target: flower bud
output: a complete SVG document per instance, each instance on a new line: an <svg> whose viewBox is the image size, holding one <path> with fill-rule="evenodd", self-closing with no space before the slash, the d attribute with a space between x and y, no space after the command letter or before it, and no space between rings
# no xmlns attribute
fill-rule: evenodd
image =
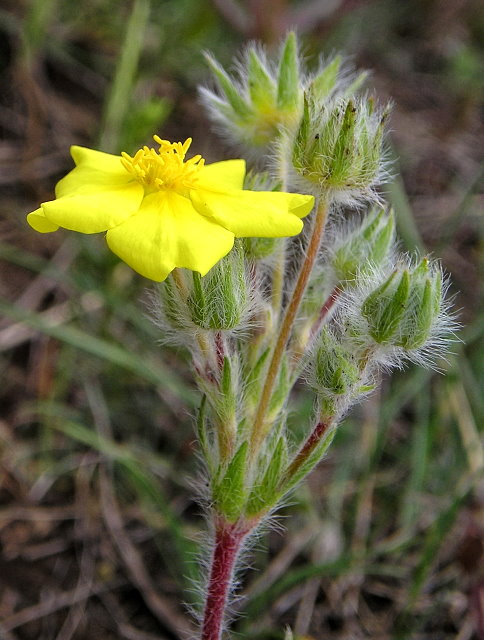
<svg viewBox="0 0 484 640"><path fill-rule="evenodd" d="M333 252L332 265L338 282L346 282L354 280L358 274L364 272L373 266L383 266L388 257L393 244L395 229L394 217L392 209L387 215L383 209L374 209L368 215L362 224L339 242Z"/></svg>
<svg viewBox="0 0 484 640"><path fill-rule="evenodd" d="M344 345L328 328L324 327L319 337L318 344L312 360L310 380L310 384L318 394L328 398L352 394L361 376L357 365L351 353Z"/></svg>
<svg viewBox="0 0 484 640"><path fill-rule="evenodd" d="M369 99L354 99L340 98L329 102L321 101L314 88L310 88L305 94L303 115L294 142L292 153L292 162L298 182L315 193L330 193L332 197L343 202L350 202L366 199L378 199L373 189L381 178L382 172L382 142L384 125L389 111L388 106L382 111L375 111L373 101Z"/></svg>
<svg viewBox="0 0 484 640"><path fill-rule="evenodd" d="M278 64L272 64L260 47L249 46L242 62L238 67L238 78L233 78L210 56L205 56L218 85L218 94L205 88L201 89L202 97L213 120L222 126L236 142L254 148L264 148L278 137L281 129L294 128L297 124L302 110L302 87L299 70L299 60L296 36L291 31L284 42Z"/></svg>
<svg viewBox="0 0 484 640"><path fill-rule="evenodd" d="M202 277L197 273L193 272L193 288L187 302L190 310L192 322L196 325L207 330L230 330L238 328L244 321L250 305L250 297L248 283L246 277L243 252L237 245L230 253L213 267L206 276Z"/></svg>
<svg viewBox="0 0 484 640"><path fill-rule="evenodd" d="M432 329L440 313L442 305L442 278L440 270L430 268L428 259L424 258L417 267L404 269L396 269L385 282L371 293L362 304L361 312L368 324L370 336L379 344L384 344L400 347L406 350L413 350L421 348L431 335Z"/></svg>

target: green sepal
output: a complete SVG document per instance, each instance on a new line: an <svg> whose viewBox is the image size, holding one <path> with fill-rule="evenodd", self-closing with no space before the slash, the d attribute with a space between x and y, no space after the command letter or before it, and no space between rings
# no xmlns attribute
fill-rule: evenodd
<svg viewBox="0 0 484 640"><path fill-rule="evenodd" d="M190 308L193 323L204 329L218 331L230 330L239 326L242 320L242 315L247 306L248 295L243 250L239 242L233 250L213 267L206 276L202 277L198 272L193 272L193 288L187 302Z"/></svg>
<svg viewBox="0 0 484 640"><path fill-rule="evenodd" d="M345 395L352 392L360 377L360 371L351 354L340 341L330 331L327 327L323 327L318 340L318 344L313 359L312 372L310 383L317 393L326 397Z"/></svg>
<svg viewBox="0 0 484 640"><path fill-rule="evenodd" d="M336 56L312 81L310 87L311 92L315 99L319 100L323 100L328 97L335 87L340 69L342 60L341 56Z"/></svg>
<svg viewBox="0 0 484 640"><path fill-rule="evenodd" d="M434 318L438 316L441 310L442 306L442 298L443 294L442 289L443 285L442 278L442 274L440 270L438 270L433 279L432 296L432 310Z"/></svg>
<svg viewBox="0 0 484 640"><path fill-rule="evenodd" d="M305 92L303 99L303 106L302 115L295 139L292 151L292 162L295 168L299 169L303 176L306 172L306 158L308 154L306 149L308 141L309 133L311 126L311 113L310 100L307 94Z"/></svg>
<svg viewBox="0 0 484 640"><path fill-rule="evenodd" d="M277 442L275 449L269 459L268 465L261 481L255 487L249 497L246 510L248 516L266 512L273 506L279 496L278 487L280 483L282 472L287 464L288 455L286 438L282 435Z"/></svg>
<svg viewBox="0 0 484 640"><path fill-rule="evenodd" d="M248 84L251 101L256 108L262 109L274 106L275 96L275 91L276 87L274 82L262 61L257 54L254 48L250 48L248 54Z"/></svg>
<svg viewBox="0 0 484 640"><path fill-rule="evenodd" d="M380 117L366 97L353 100L338 94L331 100L326 99L318 100L317 93L311 85L304 94L303 113L292 149L292 163L297 172L322 190L328 189L358 191L363 192L373 184L379 173L382 159L382 145L383 127L387 113L386 109Z"/></svg>
<svg viewBox="0 0 484 640"><path fill-rule="evenodd" d="M341 282L354 282L357 275L367 271L373 266L381 266L385 263L393 243L395 228L393 210L386 214L384 209L374 209L368 216L361 226L349 235L334 252L333 265L337 278Z"/></svg>
<svg viewBox="0 0 484 640"><path fill-rule="evenodd" d="M439 269L431 270L428 259L424 257L414 269L395 270L387 280L367 297L362 306L361 311L368 323L369 333L378 344L389 344L410 351L421 348L431 335L433 326L441 311L442 305L442 275Z"/></svg>
<svg viewBox="0 0 484 640"><path fill-rule="evenodd" d="M356 77L346 88L343 95L348 98L352 97L362 86L368 77L369 73L366 71L361 71ZM371 97L368 99L371 100Z"/></svg>
<svg viewBox="0 0 484 640"><path fill-rule="evenodd" d="M332 157L332 180L337 183L344 183L348 178L352 171L355 171L354 163L355 149L355 136L356 114L356 109L351 99L346 105L344 112L338 137L334 149Z"/></svg>
<svg viewBox="0 0 484 640"><path fill-rule="evenodd" d="M246 502L246 492L245 481L247 468L246 463L248 444L246 440L239 448L231 460L221 481L216 483L213 490L213 497L217 510L227 518L227 520L235 522L242 513Z"/></svg>
<svg viewBox="0 0 484 640"><path fill-rule="evenodd" d="M409 295L410 282L410 278L408 270L404 270L401 274L398 284L394 283L399 272L394 271L388 279L379 287L370 294L363 303L361 310L362 314L368 321L370 334L378 344L388 343L398 330L400 322L404 315Z"/></svg>
<svg viewBox="0 0 484 640"><path fill-rule="evenodd" d="M159 285L159 293L163 311L167 321L174 330L184 330L186 321L187 311L186 302L183 300L177 287L173 281L173 277L170 275L166 280Z"/></svg>
<svg viewBox="0 0 484 640"><path fill-rule="evenodd" d="M206 328L208 323L207 310L208 312L204 289L201 277L199 273L195 271L192 272L193 286L192 291L188 301L190 308L193 322L198 326Z"/></svg>
<svg viewBox="0 0 484 640"><path fill-rule="evenodd" d="M400 346L408 350L416 349L422 346L427 340L430 334L431 328L440 310L441 302L441 274L439 270L433 278L430 273L428 259L424 258L411 275L411 289L406 314L406 321L402 323L402 327L398 338L395 342L396 346Z"/></svg>
<svg viewBox="0 0 484 640"><path fill-rule="evenodd" d="M241 97L240 89L235 86L226 72L210 55L205 54L205 57L210 68L214 74L219 85L235 113L241 117L245 117L252 112L250 105Z"/></svg>
<svg viewBox="0 0 484 640"><path fill-rule="evenodd" d="M291 111L298 109L300 91L299 86L299 74L298 49L296 36L293 31L288 34L283 48L278 71L277 96L277 105L280 110Z"/></svg>
<svg viewBox="0 0 484 640"><path fill-rule="evenodd" d="M272 255L281 241L281 238L269 238L263 237L261 238L256 237L252 238L242 238L243 242L244 250L248 258L252 258L254 260L262 260Z"/></svg>

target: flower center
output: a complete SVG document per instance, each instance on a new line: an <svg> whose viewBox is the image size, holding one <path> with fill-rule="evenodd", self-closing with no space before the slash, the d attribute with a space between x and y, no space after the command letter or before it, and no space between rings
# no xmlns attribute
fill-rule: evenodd
<svg viewBox="0 0 484 640"><path fill-rule="evenodd" d="M123 151L121 161L126 170L134 176L145 188L148 193L159 190L172 190L185 193L187 189L193 188L198 178L197 174L204 165L205 161L199 154L185 161L185 156L192 142L191 138L186 139L184 143L178 142L172 143L155 135L154 140L160 145L158 150L145 146L137 151L133 158Z"/></svg>

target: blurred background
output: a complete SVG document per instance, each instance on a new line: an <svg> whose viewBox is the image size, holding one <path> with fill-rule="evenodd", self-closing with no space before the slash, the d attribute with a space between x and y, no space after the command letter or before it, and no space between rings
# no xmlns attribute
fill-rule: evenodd
<svg viewBox="0 0 484 640"><path fill-rule="evenodd" d="M453 353L441 366L445 375L412 367L383 381L382 389L346 419L327 458L281 512L279 530L262 534L250 561L254 570L241 575L244 615L234 624L240 639L283 640L286 624L302 639L478 640L484 638L484 505L482 431L484 348L482 312L484 9L480 0L211 0L1 0L0 5L0 389L0 636L4 640L173 640L191 634L191 621L180 602L196 605L197 543L206 536L200 507L193 498L198 471L192 421L199 400L190 380L185 353L157 347L158 331L147 317L147 283L107 250L102 237L63 232L39 236L26 225L25 214L53 196L54 183L72 167L68 146L75 143L113 152L136 150L156 133L173 140L194 137L193 149L211 161L238 155L213 134L197 98L197 85L210 81L201 52L209 49L226 67L247 40L258 39L273 50L289 28L298 30L309 65L337 51L351 56L356 66L373 70L367 86L382 100L394 100L390 140L396 178L383 189L396 211L402 248L434 254L452 275L452 291L463 327ZM295 399L294 429L311 414L311 398L300 392Z"/></svg>

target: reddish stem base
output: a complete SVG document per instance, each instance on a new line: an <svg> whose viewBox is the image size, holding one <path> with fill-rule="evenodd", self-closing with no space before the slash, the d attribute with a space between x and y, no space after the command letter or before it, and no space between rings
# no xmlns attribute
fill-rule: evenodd
<svg viewBox="0 0 484 640"><path fill-rule="evenodd" d="M247 528L242 530L239 525L219 521L216 525L216 534L206 602L202 629L201 640L220 640L229 591L233 576L235 564L243 541L248 532Z"/></svg>

